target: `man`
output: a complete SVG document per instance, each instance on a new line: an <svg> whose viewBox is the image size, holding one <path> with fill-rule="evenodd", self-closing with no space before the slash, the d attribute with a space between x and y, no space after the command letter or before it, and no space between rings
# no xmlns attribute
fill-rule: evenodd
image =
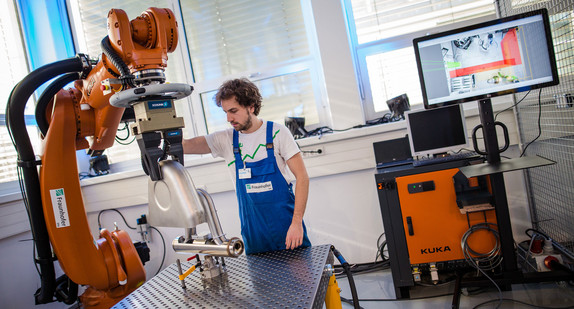
<svg viewBox="0 0 574 309"><path fill-rule="evenodd" d="M241 231L247 254L285 249L292 249L302 246L311 246L303 220L308 194L309 180L300 151L291 134L284 125L264 121L257 117L261 107L262 98L256 86L245 78L226 81L219 89L215 97L216 104L227 114L227 121L234 127L207 135L183 140L183 146L185 154L205 154L210 153L215 157L223 157L232 171L233 179L235 180L241 224ZM292 185L293 175L296 181L295 195L293 194Z"/></svg>

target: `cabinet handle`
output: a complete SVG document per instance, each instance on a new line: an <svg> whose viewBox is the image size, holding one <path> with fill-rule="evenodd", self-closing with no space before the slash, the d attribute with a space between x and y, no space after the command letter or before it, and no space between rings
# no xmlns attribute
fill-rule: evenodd
<svg viewBox="0 0 574 309"><path fill-rule="evenodd" d="M414 235L414 231L412 222L412 218L410 216L406 217L407 224L409 237Z"/></svg>

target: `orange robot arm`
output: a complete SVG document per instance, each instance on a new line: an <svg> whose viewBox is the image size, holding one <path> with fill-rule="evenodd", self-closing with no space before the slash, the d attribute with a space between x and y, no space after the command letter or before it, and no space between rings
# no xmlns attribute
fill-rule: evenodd
<svg viewBox="0 0 574 309"><path fill-rule="evenodd" d="M109 39L104 40L104 53L99 61L86 77L76 81L73 89L59 91L54 100L47 133L44 139L44 149L40 174L40 184L43 208L47 228L53 249L64 272L75 283L89 286L81 298L85 307L108 308L134 290L145 281L145 270L127 233L120 231L101 231L99 240L94 241L89 228L76 167L76 150L89 148L91 154L98 155L113 144L117 129L125 108L109 105L111 95L121 90L148 84L162 84L165 80L164 70L167 63L167 54L176 48L178 40L177 26L173 13L168 9L150 8L131 22L123 10L113 9L108 14Z"/></svg>

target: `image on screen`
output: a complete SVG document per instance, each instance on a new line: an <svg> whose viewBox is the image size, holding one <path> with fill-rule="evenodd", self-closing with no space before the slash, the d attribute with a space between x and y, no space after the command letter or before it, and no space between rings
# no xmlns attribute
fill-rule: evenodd
<svg viewBox="0 0 574 309"><path fill-rule="evenodd" d="M413 157L430 156L446 153L450 151L457 151L468 145L466 123L461 105L452 105L445 107L412 111L406 113L407 129L411 151Z"/></svg>
<svg viewBox="0 0 574 309"><path fill-rule="evenodd" d="M557 84L558 80L554 54L549 33L546 9L523 14L416 39L413 41L423 93L425 108L465 102L499 95Z"/></svg>

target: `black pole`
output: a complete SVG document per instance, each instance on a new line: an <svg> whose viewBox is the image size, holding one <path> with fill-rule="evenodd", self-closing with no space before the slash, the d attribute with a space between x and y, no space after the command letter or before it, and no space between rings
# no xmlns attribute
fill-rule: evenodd
<svg viewBox="0 0 574 309"><path fill-rule="evenodd" d="M460 302L461 284L462 276L463 275L458 272L456 272L455 286L454 289L452 302L451 307L453 309L458 309L460 306Z"/></svg>
<svg viewBox="0 0 574 309"><path fill-rule="evenodd" d="M513 276L518 270L512 230L503 174L499 172L489 175L491 183L495 209L501 246L501 252L503 259L503 272L507 275ZM488 163L495 165L499 164L501 160L492 106L490 99L479 100L479 112L481 123L483 127L483 134Z"/></svg>

